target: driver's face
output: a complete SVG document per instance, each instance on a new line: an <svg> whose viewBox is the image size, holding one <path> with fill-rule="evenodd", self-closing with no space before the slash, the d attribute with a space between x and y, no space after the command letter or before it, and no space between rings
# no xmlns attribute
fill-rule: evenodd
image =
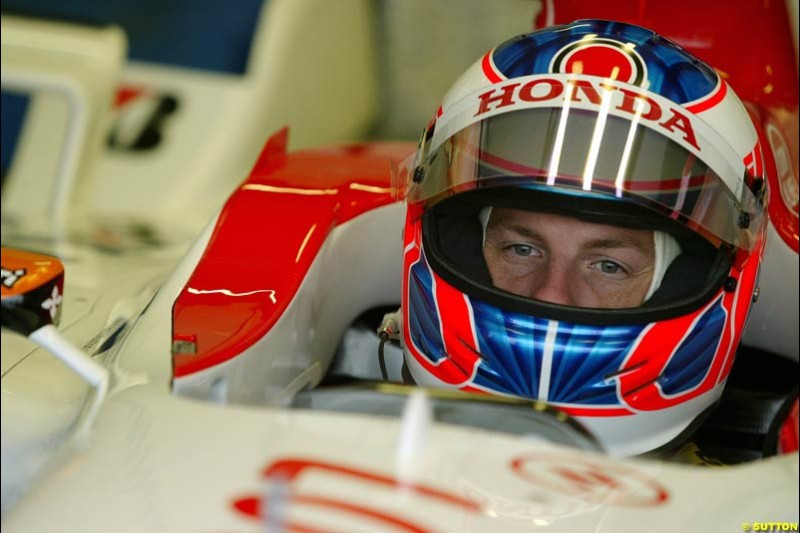
<svg viewBox="0 0 800 533"><path fill-rule="evenodd" d="M653 231L584 222L570 217L506 208L495 207L488 222L483 252L494 286L518 295L552 303L587 308L615 308L636 307L642 304L652 279L655 259Z"/></svg>

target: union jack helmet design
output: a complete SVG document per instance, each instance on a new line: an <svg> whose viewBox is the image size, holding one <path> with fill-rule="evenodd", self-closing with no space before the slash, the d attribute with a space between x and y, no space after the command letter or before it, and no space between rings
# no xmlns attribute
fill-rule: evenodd
<svg viewBox="0 0 800 533"><path fill-rule="evenodd" d="M765 184L761 152L755 128L739 98L716 72L675 44L643 28L616 22L585 20L516 37L492 49L457 80L422 136L417 154L395 170L395 185L407 199L403 265L402 332L406 366L418 384L544 400L575 416L592 430L612 455L632 455L662 447L685 436L721 396L752 302L765 238ZM480 211L495 206L566 216L592 223L665 232L676 239L681 248L654 294L638 307L595 309L555 304L507 292L494 286L482 253Z"/></svg>

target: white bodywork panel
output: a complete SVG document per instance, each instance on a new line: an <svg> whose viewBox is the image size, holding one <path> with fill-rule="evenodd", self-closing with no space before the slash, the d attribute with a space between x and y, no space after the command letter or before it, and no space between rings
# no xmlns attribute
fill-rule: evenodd
<svg viewBox="0 0 800 533"><path fill-rule="evenodd" d="M741 524L760 520L797 522L798 454L738 467L711 469L632 460L626 462L555 446L533 439L510 438L489 432L437 425L428 434L428 445L410 476L397 468L394 451L400 437L398 421L338 414L215 406L169 396L163 383L151 383L122 391L106 405L87 448L62 457L62 464L3 520L8 531L157 531L281 531L288 523L343 531L397 531L375 516L393 516L427 531L529 531L534 524L555 531L640 531L645 522L649 531L702 530L740 530ZM331 464L346 471L310 467L295 477L267 484L262 471L278 460ZM235 502L258 501L271 516L268 523L236 510ZM413 488L417 484L476 504L470 509ZM371 515L360 514L355 508L370 509ZM271 496L275 502L271 507L264 502Z"/></svg>

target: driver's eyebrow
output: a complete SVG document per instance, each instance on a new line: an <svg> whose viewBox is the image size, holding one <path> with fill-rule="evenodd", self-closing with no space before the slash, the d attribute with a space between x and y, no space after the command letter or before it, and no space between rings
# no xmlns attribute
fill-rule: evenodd
<svg viewBox="0 0 800 533"><path fill-rule="evenodd" d="M621 237L622 238L608 238L592 240L584 244L584 248L589 249L618 249L622 248L633 249L647 255L649 251L644 243L637 239Z"/></svg>
<svg viewBox="0 0 800 533"><path fill-rule="evenodd" d="M616 237L595 239L587 242L582 246L586 249L633 249L643 254L648 255L649 251L645 244L639 239L624 237ZM520 236L536 240L542 240L541 236L536 230L526 226L513 223L508 223L504 221L500 221L495 223L490 223L487 229L487 234L492 228L504 229L515 233Z"/></svg>
<svg viewBox="0 0 800 533"><path fill-rule="evenodd" d="M541 239L541 235L536 231L526 226L501 221L494 223L490 223L487 228L487 233L495 228L509 230L523 237L534 239Z"/></svg>

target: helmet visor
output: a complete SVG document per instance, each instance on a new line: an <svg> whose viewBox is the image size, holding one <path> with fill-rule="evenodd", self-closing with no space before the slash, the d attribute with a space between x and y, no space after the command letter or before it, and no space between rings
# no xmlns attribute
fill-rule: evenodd
<svg viewBox="0 0 800 533"><path fill-rule="evenodd" d="M725 243L748 250L754 245L757 232L763 221L763 205L743 182L744 169L732 164L730 155L711 153L709 146L728 146L720 139L702 140L706 157L701 158L696 152L641 121L598 111L566 107L524 109L494 115L463 127L405 168L399 185L411 202L423 202L429 207L456 193L480 188L513 185L574 195L630 201L655 210L701 234L716 246Z"/></svg>

